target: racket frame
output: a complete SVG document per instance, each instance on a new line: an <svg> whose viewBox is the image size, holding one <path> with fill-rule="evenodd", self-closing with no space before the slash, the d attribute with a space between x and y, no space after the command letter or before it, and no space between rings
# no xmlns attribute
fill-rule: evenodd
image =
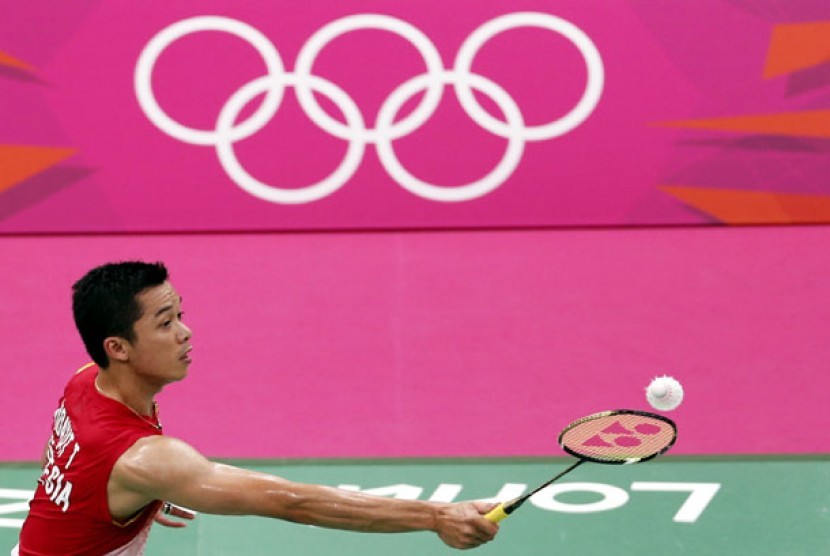
<svg viewBox="0 0 830 556"><path fill-rule="evenodd" d="M560 433L558 438L558 442L561 448L569 454L582 460L596 463L616 465L625 465L647 461L665 453L673 446L677 438L677 427L674 421L665 416L650 412L639 410L621 409L596 413L582 418L575 421L566 426ZM596 458L576 452L564 444L563 439L566 434L576 427L586 422L602 418L620 415L634 415L658 420L670 426L672 430L672 438L670 442L660 450L642 457L635 457L618 460L612 460L600 458Z"/></svg>
<svg viewBox="0 0 830 556"><path fill-rule="evenodd" d="M558 444L566 452L578 459L566 469L528 493L505 503L500 504L484 516L491 521L497 522L507 517L522 505L531 497L572 471L585 462L590 462L615 465L625 465L647 461L665 453L674 445L677 437L677 427L674 421L662 415L640 410L620 409L601 412L586 416L570 423L559 433ZM656 419L670 426L673 433L672 438L668 444L657 452L641 457L637 457L615 460L596 458L579 453L571 449L564 444L563 439L566 433L585 422L616 415L634 415Z"/></svg>

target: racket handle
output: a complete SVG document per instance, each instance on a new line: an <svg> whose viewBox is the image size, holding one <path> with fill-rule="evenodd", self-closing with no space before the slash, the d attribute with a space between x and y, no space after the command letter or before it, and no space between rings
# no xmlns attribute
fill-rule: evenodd
<svg viewBox="0 0 830 556"><path fill-rule="evenodd" d="M508 517L509 515L505 510L504 504L501 503L493 509L484 516L486 519L493 523L497 523Z"/></svg>

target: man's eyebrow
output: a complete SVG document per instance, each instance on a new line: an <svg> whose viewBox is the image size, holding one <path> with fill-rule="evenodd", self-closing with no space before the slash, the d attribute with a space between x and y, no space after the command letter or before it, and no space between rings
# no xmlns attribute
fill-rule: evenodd
<svg viewBox="0 0 830 556"><path fill-rule="evenodd" d="M168 304L163 306L155 312L154 317L155 318L157 318L166 312L172 310L173 308L173 304ZM181 305L182 299L182 297L179 297L179 302Z"/></svg>
<svg viewBox="0 0 830 556"><path fill-rule="evenodd" d="M171 310L172 310L173 306L172 304L168 304L163 306L155 312L154 317L155 318L157 318L163 314Z"/></svg>

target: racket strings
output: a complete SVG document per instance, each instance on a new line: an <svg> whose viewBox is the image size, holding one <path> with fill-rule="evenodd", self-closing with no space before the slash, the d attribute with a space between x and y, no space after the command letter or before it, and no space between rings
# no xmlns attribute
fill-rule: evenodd
<svg viewBox="0 0 830 556"><path fill-rule="evenodd" d="M567 450L575 455L599 462L614 463L634 462L660 454L671 446L676 436L676 430L671 423L646 415L632 414L610 414L585 418L570 425L560 436L560 444Z"/></svg>

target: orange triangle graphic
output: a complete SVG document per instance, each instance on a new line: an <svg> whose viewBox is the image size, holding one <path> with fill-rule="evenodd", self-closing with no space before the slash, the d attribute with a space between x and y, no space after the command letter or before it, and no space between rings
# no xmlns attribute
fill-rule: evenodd
<svg viewBox="0 0 830 556"><path fill-rule="evenodd" d="M753 115L676 121L657 123L662 126L706 129L719 131L752 133L800 137L807 137L830 138L830 110L815 110L762 115Z"/></svg>
<svg viewBox="0 0 830 556"><path fill-rule="evenodd" d="M685 186L666 185L658 188L688 205L726 224L803 224L830 223L830 196L822 195L764 192Z"/></svg>
<svg viewBox="0 0 830 556"><path fill-rule="evenodd" d="M0 66L5 66L12 67L24 70L30 72L35 72L34 67L1 51L0 52Z"/></svg>
<svg viewBox="0 0 830 556"><path fill-rule="evenodd" d="M824 63L830 62L830 21L775 25L773 29L769 48L763 74L763 78L771 78L801 70Z"/></svg>
<svg viewBox="0 0 830 556"><path fill-rule="evenodd" d="M73 148L27 146L22 145L0 145L0 192L8 189L32 176L37 174L49 168L74 154L78 150Z"/></svg>

